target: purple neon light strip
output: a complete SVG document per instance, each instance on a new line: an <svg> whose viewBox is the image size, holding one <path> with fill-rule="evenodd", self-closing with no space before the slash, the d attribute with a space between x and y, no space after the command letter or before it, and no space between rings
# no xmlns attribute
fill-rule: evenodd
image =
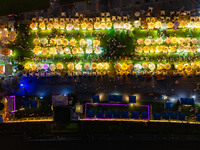
<svg viewBox="0 0 200 150"><path fill-rule="evenodd" d="M132 106L146 107L148 108L148 118L146 119L122 119L108 118L93 118L91 119L102 120L150 120L149 110L150 112L149 107L149 105L134 105ZM86 103L85 106L84 118L86 119L90 119L92 118L88 118L86 117L87 105L109 105L113 106L111 105L118 106L130 106L130 104L117 104L103 103Z"/></svg>
<svg viewBox="0 0 200 150"><path fill-rule="evenodd" d="M15 112L15 96L7 96L9 97L13 97L14 98L13 105L13 111L10 112L13 113Z"/></svg>

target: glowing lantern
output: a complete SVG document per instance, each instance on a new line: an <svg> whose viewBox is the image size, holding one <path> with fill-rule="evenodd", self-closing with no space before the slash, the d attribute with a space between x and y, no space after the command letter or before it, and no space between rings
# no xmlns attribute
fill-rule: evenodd
<svg viewBox="0 0 200 150"><path fill-rule="evenodd" d="M80 45L82 46L86 44L86 41L83 39L82 38L79 42Z"/></svg>
<svg viewBox="0 0 200 150"><path fill-rule="evenodd" d="M89 54L93 52L93 50L91 46L88 46L86 49L86 53Z"/></svg>
<svg viewBox="0 0 200 150"><path fill-rule="evenodd" d="M139 20L135 20L137 21L134 21L134 25L137 29L138 28L141 26L141 22Z"/></svg>
<svg viewBox="0 0 200 150"><path fill-rule="evenodd" d="M179 71L180 70L184 69L184 66L181 64L180 64L176 67Z"/></svg>
<svg viewBox="0 0 200 150"><path fill-rule="evenodd" d="M91 46L92 44L92 40L91 39L87 39L86 43L87 43L88 46Z"/></svg>
<svg viewBox="0 0 200 150"><path fill-rule="evenodd" d="M179 44L182 44L186 41L182 38L179 38L178 41Z"/></svg>
<svg viewBox="0 0 200 150"><path fill-rule="evenodd" d="M42 48L41 54L42 53L44 55L48 54L48 49L46 48Z"/></svg>
<svg viewBox="0 0 200 150"><path fill-rule="evenodd" d="M195 27L198 28L200 28L200 21L199 21L195 23Z"/></svg>
<svg viewBox="0 0 200 150"><path fill-rule="evenodd" d="M32 23L31 22L30 27L32 30L36 30L37 28L37 23Z"/></svg>
<svg viewBox="0 0 200 150"><path fill-rule="evenodd" d="M63 64L59 63L57 63L56 66L57 69L59 70L63 69Z"/></svg>
<svg viewBox="0 0 200 150"><path fill-rule="evenodd" d="M195 38L194 38L191 40L192 44L198 44L198 40Z"/></svg>
<svg viewBox="0 0 200 150"><path fill-rule="evenodd" d="M80 47L79 46L78 51L79 55L81 53L83 53L83 49Z"/></svg>
<svg viewBox="0 0 200 150"><path fill-rule="evenodd" d="M87 23L83 22L81 25L82 30L83 29L86 29L87 27Z"/></svg>
<svg viewBox="0 0 200 150"><path fill-rule="evenodd" d="M57 45L61 45L62 44L62 40L61 39L57 39L57 41L56 39Z"/></svg>
<svg viewBox="0 0 200 150"><path fill-rule="evenodd" d="M180 27L184 28L185 26L186 28L186 24L187 25L185 21L181 21L180 23Z"/></svg>
<svg viewBox="0 0 200 150"><path fill-rule="evenodd" d="M141 70L142 68L141 64L135 64L134 66L135 70Z"/></svg>
<svg viewBox="0 0 200 150"><path fill-rule="evenodd" d="M191 65L192 69L197 69L198 65L196 63L192 63Z"/></svg>
<svg viewBox="0 0 200 150"><path fill-rule="evenodd" d="M192 67L188 65L186 68L186 70L187 72L191 72L192 71Z"/></svg>
<svg viewBox="0 0 200 150"><path fill-rule="evenodd" d="M102 48L99 47L95 48L94 54L95 53L96 54L100 54L101 53L101 49Z"/></svg>
<svg viewBox="0 0 200 150"><path fill-rule="evenodd" d="M159 38L155 41L157 41L157 44L162 44L163 43L163 39L161 38Z"/></svg>
<svg viewBox="0 0 200 150"><path fill-rule="evenodd" d="M148 28L148 23L146 22L144 22L142 26L145 30L146 29Z"/></svg>
<svg viewBox="0 0 200 150"><path fill-rule="evenodd" d="M3 48L1 49L0 50L0 54L4 56L10 56L12 54L12 50L11 50L7 48Z"/></svg>
<svg viewBox="0 0 200 150"><path fill-rule="evenodd" d="M148 64L147 63L143 63L142 66L143 69L147 69L148 68Z"/></svg>
<svg viewBox="0 0 200 150"><path fill-rule="evenodd" d="M57 51L59 54L63 54L63 52L64 52L62 47L60 46L57 47Z"/></svg>
<svg viewBox="0 0 200 150"><path fill-rule="evenodd" d="M44 70L47 70L49 66L48 64L44 64L43 67Z"/></svg>
<svg viewBox="0 0 200 150"><path fill-rule="evenodd" d="M73 55L74 54L77 54L78 50L77 46L76 48L75 46L72 50Z"/></svg>
<svg viewBox="0 0 200 150"><path fill-rule="evenodd" d="M103 68L103 67L102 63L98 63L97 65L97 69L99 69L99 70Z"/></svg>
<svg viewBox="0 0 200 150"><path fill-rule="evenodd" d="M152 22L150 22L149 24L148 22L148 27L149 29L153 29L155 26L156 25Z"/></svg>
<svg viewBox="0 0 200 150"><path fill-rule="evenodd" d="M40 40L41 44L43 45L47 44L47 39L44 38Z"/></svg>
<svg viewBox="0 0 200 150"><path fill-rule="evenodd" d="M149 46L144 46L143 49L144 53L149 53Z"/></svg>
<svg viewBox="0 0 200 150"><path fill-rule="evenodd" d="M43 70L43 64L39 63L37 65L37 69L41 70L42 68Z"/></svg>
<svg viewBox="0 0 200 150"><path fill-rule="evenodd" d="M174 29L177 29L179 25L179 22L175 21L177 22L174 22Z"/></svg>
<svg viewBox="0 0 200 150"><path fill-rule="evenodd" d="M37 65L36 64L32 64L31 67L32 70L36 70L37 69Z"/></svg>
<svg viewBox="0 0 200 150"><path fill-rule="evenodd" d="M114 65L114 68L117 70L121 68L121 65L118 63Z"/></svg>
<svg viewBox="0 0 200 150"><path fill-rule="evenodd" d="M57 22L55 22L54 21L53 26L55 29L59 29L59 23Z"/></svg>
<svg viewBox="0 0 200 150"><path fill-rule="evenodd" d="M93 43L94 46L99 46L100 42L99 40L94 40Z"/></svg>
<svg viewBox="0 0 200 150"><path fill-rule="evenodd" d="M106 28L109 29L111 29L112 25L112 23L111 22L107 22L106 24Z"/></svg>
<svg viewBox="0 0 200 150"><path fill-rule="evenodd" d="M121 65L121 69L123 70L127 70L128 69L128 65L124 63L124 64Z"/></svg>
<svg viewBox="0 0 200 150"><path fill-rule="evenodd" d="M168 28L173 28L174 24L172 22L168 22L167 25Z"/></svg>
<svg viewBox="0 0 200 150"><path fill-rule="evenodd" d="M185 49L189 52L191 52L192 51L191 46L185 46Z"/></svg>
<svg viewBox="0 0 200 150"><path fill-rule="evenodd" d="M151 41L150 39L145 39L144 43L146 44L144 45L148 45L152 42Z"/></svg>
<svg viewBox="0 0 200 150"><path fill-rule="evenodd" d="M62 44L66 46L66 45L70 44L69 43L67 39L63 39L62 42Z"/></svg>
<svg viewBox="0 0 200 150"><path fill-rule="evenodd" d="M92 69L96 69L97 67L97 63L92 63L91 66Z"/></svg>
<svg viewBox="0 0 200 150"><path fill-rule="evenodd" d="M192 51L195 52L197 51L197 49L196 45L192 45L191 48Z"/></svg>
<svg viewBox="0 0 200 150"><path fill-rule="evenodd" d="M122 22L120 23L119 24L119 28L122 29L124 28L124 23Z"/></svg>
<svg viewBox="0 0 200 150"><path fill-rule="evenodd" d="M74 28L75 30L79 30L79 24L78 23L74 23Z"/></svg>
<svg viewBox="0 0 200 150"><path fill-rule="evenodd" d="M64 49L65 53L70 54L71 53L69 47L67 47Z"/></svg>
<svg viewBox="0 0 200 150"><path fill-rule="evenodd" d="M35 54L39 54L40 52L40 47L39 46L35 46L33 50L33 51Z"/></svg>
<svg viewBox="0 0 200 150"><path fill-rule="evenodd" d="M186 44L190 43L191 39L189 38L185 38L185 43L188 43Z"/></svg>
<svg viewBox="0 0 200 150"><path fill-rule="evenodd" d="M76 40L75 39L71 39L70 42L69 42L71 46L74 46L76 44Z"/></svg>
<svg viewBox="0 0 200 150"><path fill-rule="evenodd" d="M150 62L149 66L148 66L151 71L153 71L155 68L155 64L151 63Z"/></svg>
<svg viewBox="0 0 200 150"><path fill-rule="evenodd" d="M82 69L82 65L78 63L75 67L76 69L77 70L81 70Z"/></svg>
<svg viewBox="0 0 200 150"><path fill-rule="evenodd" d="M178 42L176 41L178 41L176 37L172 37L174 38L171 38L171 43L174 44Z"/></svg>
<svg viewBox="0 0 200 150"><path fill-rule="evenodd" d="M50 42L51 47L52 46L57 44L56 43L55 39L51 39Z"/></svg>
<svg viewBox="0 0 200 150"><path fill-rule="evenodd" d="M9 32L8 32L7 28L4 28L1 32L1 36L4 37L8 37Z"/></svg>
<svg viewBox="0 0 200 150"><path fill-rule="evenodd" d="M167 37L165 40L166 44L170 44L171 43L171 39Z"/></svg>
<svg viewBox="0 0 200 150"><path fill-rule="evenodd" d="M26 63L24 66L25 69L29 70L31 67L30 63Z"/></svg>
<svg viewBox="0 0 200 150"><path fill-rule="evenodd" d="M37 38L33 40L33 44L35 45L38 45L40 42L41 41Z"/></svg>
<svg viewBox="0 0 200 150"><path fill-rule="evenodd" d="M152 45L156 44L156 40L155 39L151 39L151 44L154 44Z"/></svg>
<svg viewBox="0 0 200 150"><path fill-rule="evenodd" d="M163 50L163 46L157 46L156 48L156 52L162 52Z"/></svg>
<svg viewBox="0 0 200 150"><path fill-rule="evenodd" d="M90 65L89 63L86 63L84 66L85 69L88 70L89 70L91 66Z"/></svg>
<svg viewBox="0 0 200 150"><path fill-rule="evenodd" d="M48 23L47 26L48 31L49 30L53 28L53 24L52 23Z"/></svg>
<svg viewBox="0 0 200 150"><path fill-rule="evenodd" d="M159 21L158 20L155 24L155 28L159 29L160 28L161 28L162 23Z"/></svg>
<svg viewBox="0 0 200 150"><path fill-rule="evenodd" d="M163 46L163 53L167 53L168 51L168 47L167 46Z"/></svg>
<svg viewBox="0 0 200 150"><path fill-rule="evenodd" d="M119 27L119 25L116 21L113 25L114 29L118 29Z"/></svg>
<svg viewBox="0 0 200 150"><path fill-rule="evenodd" d="M60 29L65 29L65 23L64 22L60 22Z"/></svg>
<svg viewBox="0 0 200 150"><path fill-rule="evenodd" d="M67 30L72 30L73 29L73 25L72 24L68 24L67 26Z"/></svg>
<svg viewBox="0 0 200 150"><path fill-rule="evenodd" d="M9 38L9 41L13 42L15 40L16 36L16 32L15 31L11 31L8 38Z"/></svg>
<svg viewBox="0 0 200 150"><path fill-rule="evenodd" d="M42 22L39 24L39 28L43 30L45 30L45 24L46 23Z"/></svg>
<svg viewBox="0 0 200 150"><path fill-rule="evenodd" d="M187 26L189 28L194 28L195 25L193 21L190 21Z"/></svg>
<svg viewBox="0 0 200 150"><path fill-rule="evenodd" d="M88 23L87 29L90 30L94 29L93 28L93 24L92 23Z"/></svg>
<svg viewBox="0 0 200 150"><path fill-rule="evenodd" d="M139 47L136 47L135 52L142 53L143 50L141 46L137 46Z"/></svg>
<svg viewBox="0 0 200 150"><path fill-rule="evenodd" d="M74 64L70 63L67 65L67 67L69 70L73 70L74 68Z"/></svg>
<svg viewBox="0 0 200 150"><path fill-rule="evenodd" d="M137 42L139 45L143 44L144 40L140 38L140 39L137 40Z"/></svg>
<svg viewBox="0 0 200 150"><path fill-rule="evenodd" d="M167 24L166 23L162 23L161 28L161 29L166 30L167 28Z"/></svg>
<svg viewBox="0 0 200 150"><path fill-rule="evenodd" d="M162 70L164 67L164 65L162 64L158 64L157 67L158 70Z"/></svg>
<svg viewBox="0 0 200 150"><path fill-rule="evenodd" d="M95 22L94 25L94 26L95 29L99 29L100 27L100 23L99 22Z"/></svg>
<svg viewBox="0 0 200 150"><path fill-rule="evenodd" d="M56 54L56 48L55 47L51 47L49 51L50 54Z"/></svg>
<svg viewBox="0 0 200 150"><path fill-rule="evenodd" d="M105 29L106 28L106 24L105 23L101 23L101 29Z"/></svg>
<svg viewBox="0 0 200 150"><path fill-rule="evenodd" d="M3 37L2 40L3 45L5 45L9 43L9 41L8 37Z"/></svg>
<svg viewBox="0 0 200 150"><path fill-rule="evenodd" d="M165 69L168 70L172 67L171 66L169 63L166 63L164 66Z"/></svg>
<svg viewBox="0 0 200 150"><path fill-rule="evenodd" d="M184 52L185 48L184 46L179 46L178 48L179 52Z"/></svg>
<svg viewBox="0 0 200 150"><path fill-rule="evenodd" d="M156 46L151 46L150 51L151 52L155 52L156 50Z"/></svg>
<svg viewBox="0 0 200 150"><path fill-rule="evenodd" d="M55 71L56 67L54 64L51 64L49 67L49 68L51 71Z"/></svg>
<svg viewBox="0 0 200 150"><path fill-rule="evenodd" d="M134 69L134 65L133 64L129 64L128 67L130 70Z"/></svg>

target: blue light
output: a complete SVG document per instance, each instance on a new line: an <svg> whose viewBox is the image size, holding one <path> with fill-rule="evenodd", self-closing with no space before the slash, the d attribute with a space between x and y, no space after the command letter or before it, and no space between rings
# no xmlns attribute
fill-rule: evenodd
<svg viewBox="0 0 200 150"><path fill-rule="evenodd" d="M43 99L43 96L41 96L40 99Z"/></svg>
<svg viewBox="0 0 200 150"><path fill-rule="evenodd" d="M22 87L25 85L21 84L19 85Z"/></svg>

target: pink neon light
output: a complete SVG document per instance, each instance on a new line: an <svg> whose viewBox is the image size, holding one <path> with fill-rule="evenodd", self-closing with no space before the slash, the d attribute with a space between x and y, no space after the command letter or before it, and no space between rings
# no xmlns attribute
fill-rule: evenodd
<svg viewBox="0 0 200 150"><path fill-rule="evenodd" d="M84 118L86 119L90 119L103 120L150 120L150 115L149 114L150 110L149 109L149 105L135 105L135 104L132 106L147 107L148 109L148 118L146 119L125 119L127 118L122 119L110 118L88 118L86 117L87 105L109 105L113 106L111 105L118 106L130 106L130 104L117 104L103 103L86 103L85 106Z"/></svg>

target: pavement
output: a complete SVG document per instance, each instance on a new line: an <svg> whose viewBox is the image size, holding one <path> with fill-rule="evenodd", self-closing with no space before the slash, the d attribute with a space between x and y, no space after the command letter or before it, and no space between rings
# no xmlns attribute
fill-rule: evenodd
<svg viewBox="0 0 200 150"><path fill-rule="evenodd" d="M37 79L30 77L21 79L19 84L23 83L23 87L19 87L21 88L14 94L19 95L37 95L41 96L59 94L63 94L61 95L68 94L74 92L78 93L80 101L92 101L92 96L96 95L100 95L100 100L108 100L108 94L119 94L123 95L123 100L128 101L128 95L135 95L137 100L143 102L154 102L163 101L162 95L165 95L173 102L177 100L182 97L194 97L196 103L200 103L200 93L197 85L199 82L200 77L185 77L187 76L179 77L169 77L164 80L157 80L153 77L149 78L130 76L126 77L127 76L118 76L112 77L106 76L102 77L90 76L79 76L75 77L44 77ZM177 80L179 84L174 84Z"/></svg>

